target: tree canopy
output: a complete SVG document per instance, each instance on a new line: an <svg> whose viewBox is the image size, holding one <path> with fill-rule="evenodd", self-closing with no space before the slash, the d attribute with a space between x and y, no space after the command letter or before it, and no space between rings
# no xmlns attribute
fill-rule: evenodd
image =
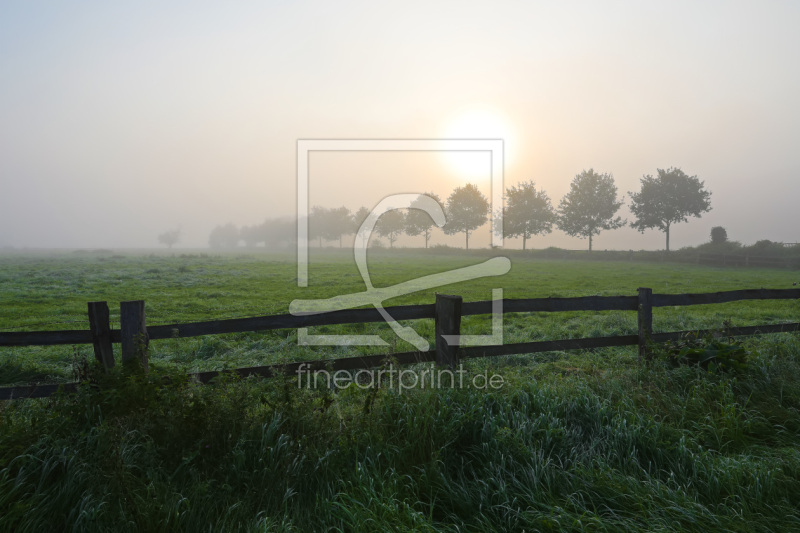
<svg viewBox="0 0 800 533"><path fill-rule="evenodd" d="M174 244L178 243L180 239L180 229L173 229L175 230L170 230L163 233L158 236L158 242L161 244L167 245L170 250Z"/></svg>
<svg viewBox="0 0 800 533"><path fill-rule="evenodd" d="M468 184L462 187L457 187L448 198L446 208L446 216L447 220L443 230L448 235L464 232L465 236L466 249L469 249L469 233L486 223L489 210L489 202L474 184Z"/></svg>
<svg viewBox="0 0 800 533"><path fill-rule="evenodd" d="M378 220L376 226L376 230L379 235L386 237L392 248L394 242L405 229L405 216L401 210L393 209L382 214Z"/></svg>
<svg viewBox="0 0 800 533"><path fill-rule="evenodd" d="M710 232L711 242L715 244L720 244L724 243L728 241L728 237L727 232L725 228L721 226L712 227Z"/></svg>
<svg viewBox="0 0 800 533"><path fill-rule="evenodd" d="M347 207L343 206L342 207L329 209L327 213L326 236L332 240L338 239L340 248L342 247L342 236L354 233L353 225L353 217L350 211Z"/></svg>
<svg viewBox="0 0 800 533"><path fill-rule="evenodd" d="M647 174L641 178L641 189L638 193L630 192L631 202L630 208L637 220L630 225L642 232L650 228L657 228L666 233L666 250L669 251L670 237L670 226L676 223L685 222L689 216L698 217L703 213L710 210L710 192L704 189L704 184L695 176L689 176L678 168L671 168L666 170L657 169L657 178Z"/></svg>
<svg viewBox="0 0 800 533"><path fill-rule="evenodd" d="M237 246L240 239L240 233L238 227L231 223L215 227L212 231L209 237L209 245L213 248L233 248Z"/></svg>
<svg viewBox="0 0 800 533"><path fill-rule="evenodd" d="M338 240L341 248L343 235L351 234L355 232L354 227L353 216L348 208L343 206L338 208L326 208L318 205L312 207L309 217L309 239L318 239L320 248L323 240Z"/></svg>
<svg viewBox="0 0 800 533"><path fill-rule="evenodd" d="M428 244L431 234L431 230L436 225L428 213L416 207L417 201L414 201L411 205L406 216L406 220L405 233L411 236L424 235L425 243L425 247L428 248ZM442 206L441 198L433 192L428 192L423 194L433 199Z"/></svg>
<svg viewBox="0 0 800 533"><path fill-rule="evenodd" d="M523 237L523 250L525 250L527 240L534 235L550 233L556 216L548 195L542 190L537 190L534 181L528 181L506 189L505 205L503 209L503 225L502 229L504 237Z"/></svg>
<svg viewBox="0 0 800 533"><path fill-rule="evenodd" d="M358 233L361 227L367 219L371 217L372 212L369 208L361 206L355 213L352 218L353 226L353 231L356 235L357 243L360 238L360 246L365 246L368 244L366 241L370 235L365 235L359 236Z"/></svg>
<svg viewBox="0 0 800 533"><path fill-rule="evenodd" d="M570 236L589 238L589 250L592 250L593 236L604 230L616 229L624 225L626 221L615 215L624 202L617 198L617 189L612 175L596 173L592 168L575 176L571 184L570 191L561 199L558 210L557 221L558 227Z"/></svg>

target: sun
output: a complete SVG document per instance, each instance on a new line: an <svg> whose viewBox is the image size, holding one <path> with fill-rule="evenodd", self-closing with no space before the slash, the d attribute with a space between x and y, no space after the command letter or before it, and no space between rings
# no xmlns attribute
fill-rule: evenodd
<svg viewBox="0 0 800 533"><path fill-rule="evenodd" d="M465 139L502 139L506 148L511 136L511 128L506 120L497 112L486 110L472 110L459 115L449 123L444 131L444 138L456 140ZM490 154L486 152L449 151L443 154L444 162L448 169L460 179L477 180L488 180L490 176L491 165ZM505 153L506 164L508 159Z"/></svg>

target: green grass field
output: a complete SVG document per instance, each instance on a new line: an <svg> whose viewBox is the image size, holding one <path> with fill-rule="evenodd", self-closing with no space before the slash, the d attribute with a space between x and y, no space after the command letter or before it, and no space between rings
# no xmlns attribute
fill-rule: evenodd
<svg viewBox="0 0 800 533"><path fill-rule="evenodd" d="M749 364L737 373L668 365L660 351L651 365L639 367L635 347L547 353L468 361L470 377L486 371L504 376L505 386L494 391L452 388L415 390L298 388L296 378L226 380L204 387L180 379L183 372L412 349L393 340L386 324L312 328L315 333L378 333L393 345L386 347L300 347L293 330L152 341L149 377L117 371L108 377L89 371L101 387L86 387L74 395L44 400L0 402L0 531L76 530L83 531L800 531L800 447L800 339L791 333L742 339ZM292 299L326 297L365 290L351 257L337 250L312 251L309 288L297 288L294 256L258 253L237 255L73 253L0 256L0 331L87 329L86 301L107 300L112 312L112 327L118 327L119 300L145 299L149 325L285 313ZM510 274L431 290L390 301L386 304L432 303L435 291L462 295L466 301L491 299L491 289L502 287L506 298L597 295L633 295L642 285L660 293L709 292L748 288L790 288L799 274L784 270L703 267L677 264L538 260L515 253ZM504 338L508 342L636 333L635 312L516 313L505 318ZM800 321L800 301L778 301L656 309L655 331ZM0 385L73 380L73 357L92 359L90 346L5 348L0 351ZM461 255L405 250L378 250L369 255L373 284L381 286L480 262L489 252ZM462 333L489 333L489 317L465 317ZM418 331L432 341L432 320L413 322Z"/></svg>
<svg viewBox="0 0 800 533"><path fill-rule="evenodd" d="M110 253L63 254L51 256L0 256L0 326L1 331L88 329L85 303L102 299L110 303L112 327L118 327L119 301L145 299L148 324L152 325L286 313L293 299L323 298L364 290L364 284L349 253L337 250L312 251L308 288L297 288L295 259L291 255L261 254L218 255L190 254L117 255ZM638 287L650 287L657 293L709 292L747 288L788 288L798 276L796 272L765 269L712 268L678 264L533 260L518 253L508 274L429 290L386 301L386 305L433 303L436 292L462 295L465 301L490 300L493 288L503 288L505 298L566 297L590 295L634 295ZM153 341L152 361L167 363L187 371L215 370L298 360L338 357L359 353L384 353L387 348L354 348L298 347L294 330ZM504 326L505 342L514 342L636 333L636 315L630 312L577 313L507 315ZM721 327L725 320L744 325L790 321L800 314L797 302L772 301L655 310L654 329L660 331ZM462 256L401 250L370 252L370 270L373 283L379 287L480 262L489 256L487 252ZM74 350L70 347L5 348L0 355L0 384L16 384L36 380L69 381ZM379 333L399 352L414 348L394 338L386 324L312 328L312 334ZM490 333L489 317L465 317L464 334ZM419 333L432 340L432 320L415 323ZM92 349L85 345L80 352L89 353Z"/></svg>

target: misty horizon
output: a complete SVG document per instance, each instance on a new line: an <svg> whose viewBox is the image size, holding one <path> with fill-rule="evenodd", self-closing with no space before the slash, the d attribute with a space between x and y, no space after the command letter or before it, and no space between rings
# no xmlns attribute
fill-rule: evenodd
<svg viewBox="0 0 800 533"><path fill-rule="evenodd" d="M0 89L0 248L159 248L158 235L180 227L179 248L206 248L212 229L228 222L240 227L297 214L297 141L303 139L504 139L504 188L534 180L556 205L576 175L586 169L612 174L625 204L618 214L630 221L628 191L638 191L640 178L675 166L700 179L711 192L711 211L672 228L672 248L708 243L711 227L724 226L730 239L748 245L760 240L800 242L793 205L799 196L800 68L797 63L799 6L789 2L674 3L648 6L636 2L521 5L508 3L473 5L405 2L396 6L358 3L269 5L248 2L224 7L173 4L160 6L88 1L68 6L4 5L0 8L0 67L5 77ZM388 194L434 192L445 198L455 187L473 182L489 197L489 162L487 154L318 152L309 157L310 205L372 207ZM595 249L663 250L664 233L624 227L595 236ZM550 235L532 237L529 248L585 249L586 242L555 229ZM446 236L436 229L431 244L463 245L463 235ZM488 224L471 236L470 247L489 247ZM421 247L421 238L402 236L395 245ZM521 239L506 239L505 247L521 248Z"/></svg>

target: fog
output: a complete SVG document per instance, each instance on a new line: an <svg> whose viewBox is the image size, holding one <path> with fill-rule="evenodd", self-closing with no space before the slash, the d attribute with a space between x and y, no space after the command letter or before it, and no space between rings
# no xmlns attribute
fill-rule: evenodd
<svg viewBox="0 0 800 533"><path fill-rule="evenodd" d="M211 229L222 224L255 225L267 219L297 216L297 139L388 139L503 138L505 149L504 186L533 179L557 205L575 175L588 168L613 174L621 196L638 189L641 176L674 166L706 182L713 211L672 228L672 248L707 242L711 226L724 226L731 240L800 242L795 204L800 195L800 35L796 30L800 6L792 2L674 2L652 5L639 2L422 2L184 3L88 2L0 3L0 247L65 248L158 248L158 234L180 227L180 248L207 247ZM472 181L490 196L489 162L476 155L474 172L467 173L438 153L318 152L309 157L309 205L372 207L386 194L433 191L444 198L456 187ZM624 228L595 236L595 249L663 249L663 233ZM529 240L530 247L586 248L587 242L558 232ZM431 244L463 245L463 237L434 232ZM470 246L489 246L489 226L476 231ZM398 246L422 246L421 237L402 237ZM507 240L508 247L521 247L520 240Z"/></svg>

